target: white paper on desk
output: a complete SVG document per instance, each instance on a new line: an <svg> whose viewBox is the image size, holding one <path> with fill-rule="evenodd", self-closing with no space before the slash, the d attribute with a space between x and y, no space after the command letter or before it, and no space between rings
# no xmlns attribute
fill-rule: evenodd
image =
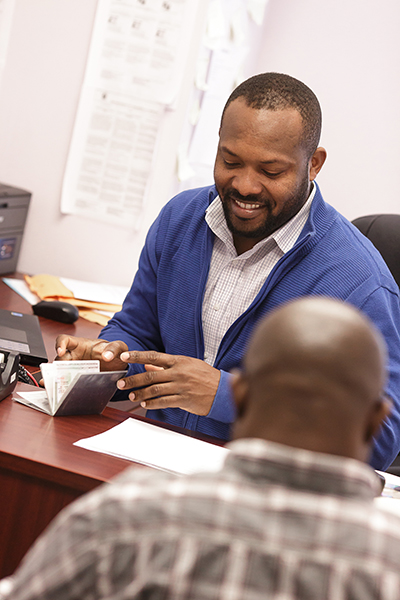
<svg viewBox="0 0 400 600"><path fill-rule="evenodd" d="M122 305L123 302L129 290L129 287L88 282L63 277L59 280L73 293L75 298L88 301Z"/></svg>
<svg viewBox="0 0 400 600"><path fill-rule="evenodd" d="M19 392L13 394L13 400L14 400L32 408L39 410L47 414L51 414L52 409L48 398L45 390L40 390L36 388L35 391L29 392Z"/></svg>
<svg viewBox="0 0 400 600"><path fill-rule="evenodd" d="M10 278L2 278L4 283L5 283L12 289L28 302L33 305L39 302L40 298L30 290L28 284L23 280L16 279Z"/></svg>
<svg viewBox="0 0 400 600"><path fill-rule="evenodd" d="M95 436L77 441L73 444L93 451L112 455L160 469L183 475L201 471L217 471L222 465L229 451L228 449L150 424L129 417L127 420L103 433Z"/></svg>
<svg viewBox="0 0 400 600"><path fill-rule="evenodd" d="M392 474L380 471L376 471L380 474L385 478L385 485L381 496L379 496L374 499L374 503L382 509L387 510L400 516L400 477Z"/></svg>
<svg viewBox="0 0 400 600"><path fill-rule="evenodd" d="M0 3L0 81L5 67L7 58L8 50L8 43L10 38L12 25L12 21L14 10L15 4L16 4L15 0L1 0Z"/></svg>

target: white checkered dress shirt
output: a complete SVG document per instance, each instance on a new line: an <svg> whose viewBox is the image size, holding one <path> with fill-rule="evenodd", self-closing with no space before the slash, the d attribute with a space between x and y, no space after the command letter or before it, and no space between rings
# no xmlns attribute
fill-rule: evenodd
<svg viewBox="0 0 400 600"><path fill-rule="evenodd" d="M256 244L253 248L238 256L233 241L232 235L227 226L221 201L218 195L206 210L206 221L215 236L210 268L202 308L202 319L205 349L204 361L213 366L220 343L225 334L238 317L247 309L256 297L273 268L280 258L294 246L308 218L316 188L313 184L313 189L307 201L298 213L287 223L268 237Z"/></svg>

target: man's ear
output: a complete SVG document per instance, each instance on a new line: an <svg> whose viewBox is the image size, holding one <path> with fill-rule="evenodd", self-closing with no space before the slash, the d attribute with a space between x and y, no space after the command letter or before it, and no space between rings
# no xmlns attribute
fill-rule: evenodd
<svg viewBox="0 0 400 600"><path fill-rule="evenodd" d="M314 153L310 161L309 174L309 180L312 181L314 180L321 169L326 159L327 155L326 150L322 147L318 147Z"/></svg>
<svg viewBox="0 0 400 600"><path fill-rule="evenodd" d="M237 420L242 418L246 410L247 405L248 391L248 384L245 378L241 372L234 370L232 371L231 386L232 390L237 414Z"/></svg>
<svg viewBox="0 0 400 600"><path fill-rule="evenodd" d="M371 444L374 437L377 436L382 425L384 420L389 417L392 410L392 404L391 400L387 397L383 397L375 403L371 410L371 411L367 425L365 436L366 443Z"/></svg>

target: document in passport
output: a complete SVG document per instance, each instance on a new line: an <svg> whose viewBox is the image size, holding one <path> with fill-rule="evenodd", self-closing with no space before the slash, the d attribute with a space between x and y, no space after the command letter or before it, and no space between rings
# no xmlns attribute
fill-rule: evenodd
<svg viewBox="0 0 400 600"><path fill-rule="evenodd" d="M39 388L27 391L27 386L21 387L16 387L12 397L16 401L25 405L53 416L100 414L104 409L117 389L116 382L125 375L127 371L110 371L100 372L100 366L99 361L56 361L52 363L44 363L40 365L45 389Z"/></svg>

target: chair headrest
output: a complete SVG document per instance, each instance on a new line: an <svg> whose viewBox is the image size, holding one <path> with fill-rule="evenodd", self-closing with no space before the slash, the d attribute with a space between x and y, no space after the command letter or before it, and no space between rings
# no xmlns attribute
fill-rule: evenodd
<svg viewBox="0 0 400 600"><path fill-rule="evenodd" d="M400 215L396 214L376 214L360 217L355 219L351 222L371 241L381 254L398 285L400 286Z"/></svg>

